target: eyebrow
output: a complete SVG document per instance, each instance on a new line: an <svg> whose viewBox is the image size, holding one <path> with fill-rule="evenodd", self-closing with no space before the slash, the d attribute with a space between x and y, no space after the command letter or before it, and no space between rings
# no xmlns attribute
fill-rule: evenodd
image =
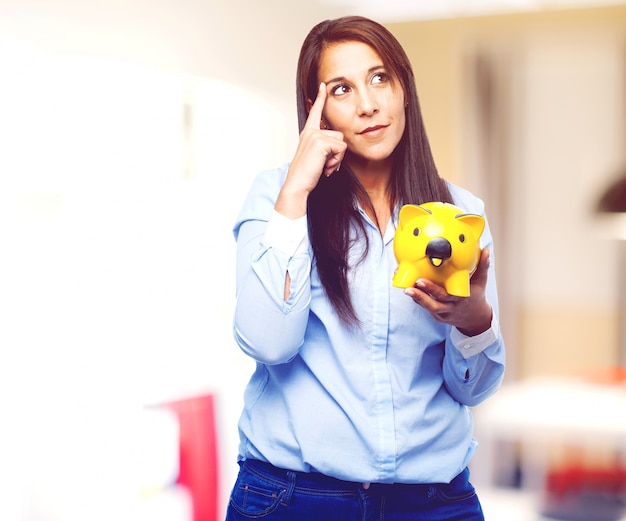
<svg viewBox="0 0 626 521"><path fill-rule="evenodd" d="M345 76L341 76L325 81L326 85L327 84L338 82L342 82L346 80ZM368 74L376 71L385 68L384 65L380 64L382 65L377 65L369 68L367 71Z"/></svg>

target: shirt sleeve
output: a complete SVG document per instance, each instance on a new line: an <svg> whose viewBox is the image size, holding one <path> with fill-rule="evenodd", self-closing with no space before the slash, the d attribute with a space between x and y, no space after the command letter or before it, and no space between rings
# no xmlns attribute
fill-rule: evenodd
<svg viewBox="0 0 626 521"><path fill-rule="evenodd" d="M269 246L277 250L290 257L300 254L305 252L308 244L308 233L306 216L293 220L286 217L273 209L265 235L264 242Z"/></svg>
<svg viewBox="0 0 626 521"><path fill-rule="evenodd" d="M452 396L460 403L470 406L476 406L497 391L503 379L505 366L505 345L500 331L498 298L495 272L496 266L496 257L493 246L493 240L488 221L485 216L485 228L481 237L481 248L488 248L491 252L485 292L487 300L492 308L492 321L489 329L478 335L469 337L452 327L446 341L443 368L445 385ZM484 216L484 208L482 201L473 199L469 209Z"/></svg>
<svg viewBox="0 0 626 521"><path fill-rule="evenodd" d="M233 328L235 339L242 350L256 361L271 365L289 362L298 353L303 343L308 320L311 293L310 282L311 263L306 216L292 221L274 211L273 206L282 179L276 175L263 174L253 185L235 226L235 236L237 240L237 254L236 297ZM286 273L289 273L289 297L285 300Z"/></svg>
<svg viewBox="0 0 626 521"><path fill-rule="evenodd" d="M446 344L446 352L443 369L446 388L455 399L466 406L475 406L481 403L494 393L500 386L504 375L505 361L505 347L503 339L500 333L496 309L492 316L491 328L478 335L469 337L459 332L456 328L452 328Z"/></svg>
<svg viewBox="0 0 626 521"><path fill-rule="evenodd" d="M473 336L468 336L463 334L455 327L452 328L450 336L452 343L459 351L465 359L469 358L483 351L492 344L499 338L500 334L498 321L494 312L492 315L491 327L479 335Z"/></svg>

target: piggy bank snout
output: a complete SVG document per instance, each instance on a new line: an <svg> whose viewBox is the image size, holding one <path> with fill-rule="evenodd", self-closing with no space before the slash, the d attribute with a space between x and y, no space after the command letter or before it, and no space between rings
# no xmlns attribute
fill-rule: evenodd
<svg viewBox="0 0 626 521"><path fill-rule="evenodd" d="M433 266L439 266L452 256L452 247L449 241L441 236L430 240L427 245L426 250L426 255Z"/></svg>

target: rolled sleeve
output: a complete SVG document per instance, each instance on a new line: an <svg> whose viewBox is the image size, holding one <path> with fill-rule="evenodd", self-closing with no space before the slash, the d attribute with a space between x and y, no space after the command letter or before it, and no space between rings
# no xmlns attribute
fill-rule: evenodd
<svg viewBox="0 0 626 521"><path fill-rule="evenodd" d="M294 220L287 218L273 209L265 234L264 241L266 245L277 250L291 258L298 254L306 251L308 247L308 232L306 215Z"/></svg>
<svg viewBox="0 0 626 521"><path fill-rule="evenodd" d="M474 336L467 336L462 333L454 326L449 334L453 344L458 350L462 354L463 358L467 359L480 353L493 344L499 339L500 335L499 325L495 313L493 314L490 328L478 335Z"/></svg>

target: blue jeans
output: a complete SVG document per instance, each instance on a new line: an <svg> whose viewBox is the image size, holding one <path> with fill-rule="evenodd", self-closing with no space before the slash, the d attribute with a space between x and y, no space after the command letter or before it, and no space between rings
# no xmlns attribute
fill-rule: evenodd
<svg viewBox="0 0 626 521"><path fill-rule="evenodd" d="M363 484L344 481L318 474L294 472L277 468L263 462L248 460L240 464L240 471L231 495L227 511L226 521L241 521L253 519L272 521L472 521L484 521L481 506L473 486L468 482L470 470L466 469L448 484L371 484L367 490Z"/></svg>

